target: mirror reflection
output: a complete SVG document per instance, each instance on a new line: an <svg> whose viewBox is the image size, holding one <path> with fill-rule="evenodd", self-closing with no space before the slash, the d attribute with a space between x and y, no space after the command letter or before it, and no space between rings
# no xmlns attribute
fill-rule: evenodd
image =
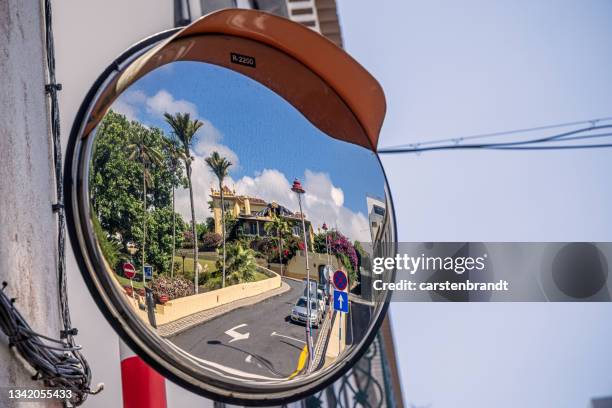
<svg viewBox="0 0 612 408"><path fill-rule="evenodd" d="M372 249L390 227L384 175L375 154L362 147L334 139L318 130L296 109L258 82L225 68L199 62L175 62L159 68L137 81L115 101L95 131L88 181L93 228L110 277L127 309L186 359L213 377L235 381L271 384L297 379L330 369L364 338L379 306L370 286Z"/></svg>

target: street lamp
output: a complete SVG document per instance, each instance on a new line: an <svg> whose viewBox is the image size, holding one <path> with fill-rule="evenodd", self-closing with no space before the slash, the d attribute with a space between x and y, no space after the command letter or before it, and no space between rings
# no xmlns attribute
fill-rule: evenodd
<svg viewBox="0 0 612 408"><path fill-rule="evenodd" d="M132 242L128 242L126 245L127 252L129 253L130 257L130 264L134 265L133 264L133 257L138 250L137 245ZM130 284L132 292L132 297L135 299L134 289L133 282L132 278L130 278Z"/></svg>
<svg viewBox="0 0 612 408"><path fill-rule="evenodd" d="M322 228L325 234L325 242L327 257L327 263L329 267L330 269L331 267L330 253L329 246L329 240L328 227L324 221Z"/></svg>
<svg viewBox="0 0 612 408"><path fill-rule="evenodd" d="M325 234L325 242L327 257L327 272L328 276L326 278L327 282L326 283L326 294L329 298L331 292L330 288L331 272L332 268L331 261L329 243L328 225L324 222L322 228Z"/></svg>
<svg viewBox="0 0 612 408"><path fill-rule="evenodd" d="M126 245L127 252L130 254L130 262L133 263L133 257L138 250L137 245L132 242L128 242Z"/></svg>
<svg viewBox="0 0 612 408"><path fill-rule="evenodd" d="M313 351L311 328L311 316L310 275L308 255L308 247L305 223L303 209L302 211L301 196L306 193L297 177L293 183L291 190L297 194L300 214L302 224L304 239L304 247L305 255L307 290L306 289L307 305L306 339L308 351L309 361L309 369L312 369L313 357L312 353Z"/></svg>

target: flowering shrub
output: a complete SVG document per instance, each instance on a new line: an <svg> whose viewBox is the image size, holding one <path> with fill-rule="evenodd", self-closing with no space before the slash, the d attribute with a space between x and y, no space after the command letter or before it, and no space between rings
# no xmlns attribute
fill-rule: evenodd
<svg viewBox="0 0 612 408"><path fill-rule="evenodd" d="M350 265L345 265L346 267L356 271L358 266L358 259L356 251L352 243L345 236L338 232L334 232L331 234L330 244L330 248L332 253L337 254L341 254L345 255L348 259Z"/></svg>
<svg viewBox="0 0 612 408"><path fill-rule="evenodd" d="M201 248L204 250L211 251L209 250L214 250L220 246L221 246L222 242L222 236L216 233L207 233L202 236Z"/></svg>
<svg viewBox="0 0 612 408"><path fill-rule="evenodd" d="M185 248L193 248L193 244L194 240L193 238L193 234L191 230L189 230L183 232L183 240L182 247Z"/></svg>
<svg viewBox="0 0 612 408"><path fill-rule="evenodd" d="M156 299L159 299L161 295L167 295L170 300L187 296L194 294L192 283L182 278L174 278L172 279L165 276L161 276L152 281L151 288Z"/></svg>

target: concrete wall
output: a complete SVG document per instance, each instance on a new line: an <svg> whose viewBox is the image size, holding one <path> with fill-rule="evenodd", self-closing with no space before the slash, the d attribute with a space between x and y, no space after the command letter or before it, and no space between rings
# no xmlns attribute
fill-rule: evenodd
<svg viewBox="0 0 612 408"><path fill-rule="evenodd" d="M17 299L16 305L35 331L54 337L59 337L60 324L58 305L56 263L56 223L51 208L55 195L55 188L52 175L52 154L49 132L46 100L44 92L45 79L42 14L41 3L36 1L2 0L0 6L0 130L0 280L9 282L6 292ZM34 382L6 346L7 338L0 334L0 386L42 387L42 383ZM60 406L56 403L28 403L27 407Z"/></svg>
<svg viewBox="0 0 612 408"><path fill-rule="evenodd" d="M274 274L274 276L260 281L243 283L229 286L208 292L176 299L170 301L163 305L157 305L155 314L157 326L163 325L193 314L199 312L230 303L238 300L255 296L281 287L281 279L279 275ZM144 321L148 322L148 318L145 312L140 310L135 302L131 302L137 313Z"/></svg>
<svg viewBox="0 0 612 408"><path fill-rule="evenodd" d="M302 279L306 277L306 272L305 255L304 251L297 251L296 255L295 255L283 269L284 275L298 279ZM318 279L318 272L319 266L327 264L327 254L322 254L310 252L308 253L309 259L309 266L311 279ZM344 269L339 263L336 257L330 255L332 268L334 271L338 269ZM277 267L273 269L277 272Z"/></svg>

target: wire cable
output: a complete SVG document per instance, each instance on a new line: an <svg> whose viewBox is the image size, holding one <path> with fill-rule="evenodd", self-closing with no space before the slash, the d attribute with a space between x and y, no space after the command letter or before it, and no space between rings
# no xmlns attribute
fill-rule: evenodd
<svg viewBox="0 0 612 408"><path fill-rule="evenodd" d="M477 134L473 135L440 139L415 143L411 143L389 147L380 150L397 149L407 147L412 147L421 146L444 143L459 143L468 140L481 139L527 133L544 130L554 129L589 124L593 127L602 122L612 121L612 117L603 117L585 120L548 125L504 131L489 133Z"/></svg>
<svg viewBox="0 0 612 408"><path fill-rule="evenodd" d="M549 136L525 140L494 143L466 144L462 144L456 140L454 144L444 144L436 146L422 146L433 143L427 142L414 144L409 147L397 147L380 149L377 153L384 154L411 153L418 153L427 151L444 150L488 149L499 150L548 150L571 149L600 148L607 148L611 145L606 143L599 144L579 145L573 144L565 145L527 146L548 143L565 143L568 141L608 137L612 136L612 133L606 133L590 135L581 135L582 133L612 128L612 124L595 126L596 125ZM500 131L498 134L505 133Z"/></svg>

